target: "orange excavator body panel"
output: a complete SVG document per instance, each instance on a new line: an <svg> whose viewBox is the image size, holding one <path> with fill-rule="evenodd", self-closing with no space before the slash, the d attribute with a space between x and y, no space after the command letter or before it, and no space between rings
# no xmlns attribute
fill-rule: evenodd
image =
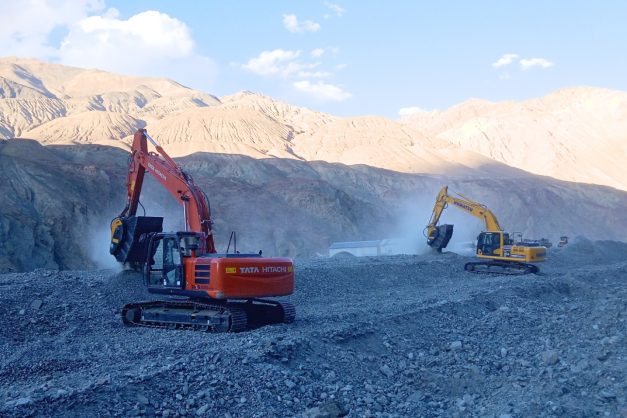
<svg viewBox="0 0 627 418"><path fill-rule="evenodd" d="M214 299L242 299L284 296L292 294L294 290L294 269L292 260L288 258L234 257L198 257L185 260L186 289L206 292L208 296Z"/></svg>

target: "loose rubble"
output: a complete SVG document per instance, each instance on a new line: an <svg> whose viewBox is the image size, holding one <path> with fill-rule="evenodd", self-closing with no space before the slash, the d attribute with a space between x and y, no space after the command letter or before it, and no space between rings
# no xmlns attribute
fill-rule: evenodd
<svg viewBox="0 0 627 418"><path fill-rule="evenodd" d="M234 335L123 327L118 312L124 303L149 298L138 275L132 272L39 270L29 273L0 275L0 416L39 416L282 417L393 417L480 416L491 417L624 416L627 412L627 341L625 335L627 312L627 245L613 242L591 242L549 251L550 260L542 266L543 274L520 277L476 275L462 271L466 258L454 254L296 260L297 292L289 298L297 307L296 323L273 325Z"/></svg>

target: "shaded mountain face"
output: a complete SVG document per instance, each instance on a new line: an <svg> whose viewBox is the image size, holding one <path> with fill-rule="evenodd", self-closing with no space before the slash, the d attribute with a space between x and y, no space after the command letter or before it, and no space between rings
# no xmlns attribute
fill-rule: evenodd
<svg viewBox="0 0 627 418"><path fill-rule="evenodd" d="M426 246L422 231L428 221L437 191L444 184L489 206L507 229L525 232L526 236L556 238L560 235L583 235L597 239L627 239L627 194L607 187L571 183L525 174L501 178L405 174L366 166L350 166L320 162L305 162L292 159L255 159L244 156L199 153L177 160L210 198L218 249L225 250L230 231L238 232L238 249L245 252L263 250L264 254L303 257L325 252L332 241L377 239L392 237L407 237L417 248ZM23 271L38 268L80 268L108 265L113 259L108 253L110 219L120 212L126 201L126 177L128 153L117 148L97 145L45 146L30 140L0 141L0 174L4 180L0 185L0 271ZM148 215L165 216L165 229L182 229L182 209L148 174L142 201ZM441 221L456 223L455 240L472 239L484 226L474 219L447 209Z"/></svg>
<svg viewBox="0 0 627 418"><path fill-rule="evenodd" d="M88 247L82 236L82 231L88 230L90 222L96 218L102 208L107 207L113 195L118 195L123 185L123 180L118 174L112 178L108 172L95 165L73 163L62 155L33 141L20 140L16 141L0 141L0 175L3 180L0 184L0 194L3 198L0 207L0 270L24 271L38 267L53 268L73 268L89 264Z"/></svg>

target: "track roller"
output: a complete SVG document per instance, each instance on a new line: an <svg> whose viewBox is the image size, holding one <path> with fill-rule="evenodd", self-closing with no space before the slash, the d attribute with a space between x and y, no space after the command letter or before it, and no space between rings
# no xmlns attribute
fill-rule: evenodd
<svg viewBox="0 0 627 418"><path fill-rule="evenodd" d="M202 299L198 300L147 301L127 304L122 308L121 315L124 325L173 329L187 329L210 332L241 332L248 329L276 323L292 323L295 318L295 309L293 305L287 302L280 302L268 300L253 299L242 302L226 302Z"/></svg>
<svg viewBox="0 0 627 418"><path fill-rule="evenodd" d="M473 261L465 264L464 269L469 272L481 274L506 275L513 275L536 274L539 272L539 268L535 265L527 263L515 262L491 261Z"/></svg>

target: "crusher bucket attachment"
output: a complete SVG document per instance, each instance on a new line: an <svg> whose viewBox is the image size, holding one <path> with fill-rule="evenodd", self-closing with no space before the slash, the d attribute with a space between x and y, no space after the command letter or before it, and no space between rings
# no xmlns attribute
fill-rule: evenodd
<svg viewBox="0 0 627 418"><path fill-rule="evenodd" d="M453 224L444 224L437 226L429 236L427 241L428 245L438 251L436 252L441 252L443 248L446 248L452 236L453 232Z"/></svg>
<svg viewBox="0 0 627 418"><path fill-rule="evenodd" d="M148 234L162 232L163 217L131 216L129 217L116 217L111 223L111 238L110 253L115 256L117 261L123 263L142 263L146 260L146 256L148 249Z"/></svg>

